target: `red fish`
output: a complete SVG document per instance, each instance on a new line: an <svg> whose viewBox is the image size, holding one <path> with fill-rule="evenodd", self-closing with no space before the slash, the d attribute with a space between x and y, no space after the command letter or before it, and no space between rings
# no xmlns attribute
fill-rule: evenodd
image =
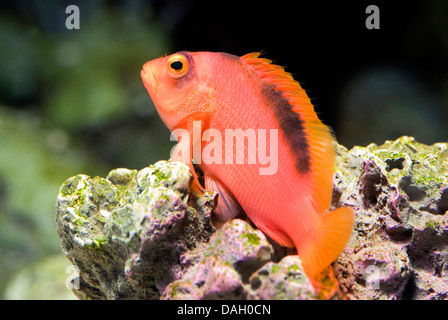
<svg viewBox="0 0 448 320"><path fill-rule="evenodd" d="M147 62L141 72L143 82L153 101L160 116L170 130L180 138L172 160L187 163L194 174L196 190L202 190L190 159L197 161L205 176L205 188L219 193L216 215L223 220L231 219L243 210L257 227L282 246L296 247L306 273L310 278L314 278L334 261L342 251L352 231L353 225L353 214L350 208L339 208L333 211L328 211L331 202L335 156L334 139L329 130L318 118L306 93L290 74L267 59L259 57L260 53L251 53L240 57L225 53L201 52L180 52Z"/></svg>

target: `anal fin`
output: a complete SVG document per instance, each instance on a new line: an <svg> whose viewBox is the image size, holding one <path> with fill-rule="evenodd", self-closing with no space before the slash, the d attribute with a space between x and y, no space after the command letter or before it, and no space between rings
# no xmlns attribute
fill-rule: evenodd
<svg viewBox="0 0 448 320"><path fill-rule="evenodd" d="M206 189L219 193L217 208L216 206L215 213L219 220L224 221L230 220L238 215L242 210L242 209L238 202L230 191L221 183L215 178L209 175L205 174L204 178L205 180L205 185Z"/></svg>

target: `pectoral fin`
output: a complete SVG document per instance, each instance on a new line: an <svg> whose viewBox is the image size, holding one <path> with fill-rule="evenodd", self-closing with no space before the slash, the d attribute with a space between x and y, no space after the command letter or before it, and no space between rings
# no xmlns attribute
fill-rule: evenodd
<svg viewBox="0 0 448 320"><path fill-rule="evenodd" d="M191 158L189 158L190 154L189 150L184 148L185 147L182 143L182 142L177 144L172 154L172 156L170 160L172 162L181 162L185 164L189 167L191 174L192 172L193 178L190 187L193 191L200 195L204 195L205 190L204 189L201 185L198 179L198 176L192 162Z"/></svg>
<svg viewBox="0 0 448 320"><path fill-rule="evenodd" d="M209 175L205 175L205 185L206 189L219 193L218 204L215 210L215 214L217 215L218 219L222 221L226 221L231 219L237 216L242 210L242 209L238 202L232 193L221 183L215 178Z"/></svg>

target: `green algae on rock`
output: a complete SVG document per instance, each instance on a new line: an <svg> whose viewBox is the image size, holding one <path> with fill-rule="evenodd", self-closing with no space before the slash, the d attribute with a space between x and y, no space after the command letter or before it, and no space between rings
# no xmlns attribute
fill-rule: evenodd
<svg viewBox="0 0 448 320"><path fill-rule="evenodd" d="M394 141L387 141L381 146L373 144L366 147L356 147L350 150L339 145L335 178L334 205L351 205L355 212L355 230L346 248L335 263L336 275L349 299L448 299L448 247L448 152L447 143L439 143L429 146L416 142L414 138L404 136ZM437 290L426 288L428 282L432 282Z"/></svg>
<svg viewBox="0 0 448 320"><path fill-rule="evenodd" d="M216 194L209 192L199 197L190 192L189 185L192 177L188 168L185 164L160 161L142 170L116 169L110 172L106 179L81 175L70 178L62 185L57 201L57 229L63 251L67 257L79 270L79 286L73 290L80 299L290 299L297 293L297 299L308 297L314 299L319 298L302 270L300 259L296 256L292 265L285 267L285 262L275 263L275 259L284 257L283 249L277 252L263 233L241 219L234 219L225 223L215 232L210 215L216 203ZM282 279L296 279L300 274L303 279L285 294L289 282ZM270 275L263 275L268 262L280 271ZM260 282L259 288L254 287L254 282Z"/></svg>
<svg viewBox="0 0 448 320"><path fill-rule="evenodd" d="M325 298L342 298L342 292L337 288L331 287L335 282L330 285L330 290L322 295L316 291L304 272L299 258L296 254L283 257L280 262L274 262L275 249L262 232L255 229L245 221L239 219L235 219L225 223L211 238L208 247L203 251L201 260L186 272L182 278L169 284L160 299L233 299L256 300L303 300L307 299L314 300Z"/></svg>
<svg viewBox="0 0 448 320"><path fill-rule="evenodd" d="M428 146L418 143L411 137L402 137L379 146L355 147L350 150L338 145L332 207L351 206L355 214L354 231L344 251L322 278L320 290L316 290L302 269L300 258L294 250L286 250L274 243L242 216L215 227L212 218L212 212L216 204L216 195L210 191L199 197L189 190L191 175L187 165L162 161L141 170L117 169L110 172L106 179L81 175L70 178L61 187L57 202L57 228L63 251L69 259L79 270L79 288L73 291L79 298L88 299L373 299L448 299L448 150L446 142Z"/></svg>
<svg viewBox="0 0 448 320"><path fill-rule="evenodd" d="M129 298L156 299L167 284L178 278L186 262L179 261L179 256L200 243L207 242L213 230L209 219L214 203L214 194L205 194L201 207L189 206L188 187L191 177L188 167L181 164L162 161L140 171L124 169L117 169L110 172L106 179L97 177L93 178L83 175L79 175L69 179L62 185L57 201L57 231L63 251L71 262L79 269L80 285L74 292L81 299L112 299Z"/></svg>
<svg viewBox="0 0 448 320"><path fill-rule="evenodd" d="M241 299L247 296L246 290L244 287L252 273L272 259L273 249L262 232L253 228L247 223L239 219L234 219L224 224L221 229L214 234L211 238L207 248L203 251L201 260L183 276L182 280L176 281L170 284L162 297L164 299ZM253 241L247 241L248 237Z"/></svg>
<svg viewBox="0 0 448 320"><path fill-rule="evenodd" d="M288 255L277 263L271 262L267 263L250 277L250 290L248 298L252 300L303 300L316 299L316 293L308 278L306 276L303 270L300 259L297 255Z"/></svg>

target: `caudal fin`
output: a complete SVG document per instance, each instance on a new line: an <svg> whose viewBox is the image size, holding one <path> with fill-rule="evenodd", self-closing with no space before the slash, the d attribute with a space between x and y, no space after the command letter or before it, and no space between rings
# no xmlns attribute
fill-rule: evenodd
<svg viewBox="0 0 448 320"><path fill-rule="evenodd" d="M342 207L328 213L324 213L321 220L316 226L315 230L310 231L312 236L303 243L297 244L300 258L305 272L310 279L314 279L318 275L333 262L337 258L344 248L352 232L354 220L352 210L346 207Z"/></svg>

